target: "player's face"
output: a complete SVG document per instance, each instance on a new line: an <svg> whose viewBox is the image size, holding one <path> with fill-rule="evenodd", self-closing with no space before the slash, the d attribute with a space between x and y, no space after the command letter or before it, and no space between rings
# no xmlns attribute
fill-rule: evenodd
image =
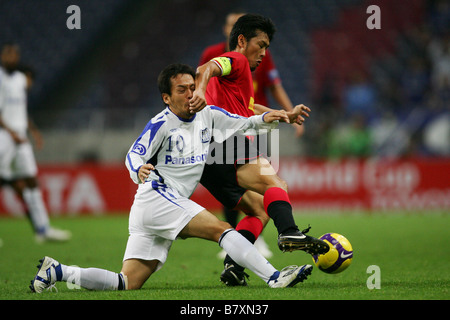
<svg viewBox="0 0 450 320"><path fill-rule="evenodd" d="M15 69L18 64L20 57L19 49L15 46L8 45L3 48L0 55L1 63L6 69Z"/></svg>
<svg viewBox="0 0 450 320"><path fill-rule="evenodd" d="M247 41L246 45L243 49L243 53L248 59L251 71L254 71L259 65L266 54L266 51L269 46L270 42L268 35L264 32L258 31L256 36Z"/></svg>
<svg viewBox="0 0 450 320"><path fill-rule="evenodd" d="M172 81L171 95L163 94L163 101L170 107L171 111L181 118L188 119L194 115L189 112L189 102L193 95L195 88L195 83L193 77L189 74L179 74L170 80Z"/></svg>

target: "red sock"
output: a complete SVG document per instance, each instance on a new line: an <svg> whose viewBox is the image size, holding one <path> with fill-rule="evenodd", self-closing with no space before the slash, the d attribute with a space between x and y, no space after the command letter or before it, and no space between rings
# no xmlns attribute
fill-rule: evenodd
<svg viewBox="0 0 450 320"><path fill-rule="evenodd" d="M260 219L257 218L252 216L246 216L240 221L236 227L237 232L238 231L242 230L246 230L253 234L256 240L261 233L263 229L263 225Z"/></svg>
<svg viewBox="0 0 450 320"><path fill-rule="evenodd" d="M249 241L253 244L256 240L262 231L263 230L263 226L262 222L258 218L250 216L246 216L239 222L235 229L243 236ZM232 264L239 270L244 270L245 268L239 265L227 254L224 260L224 265L228 264Z"/></svg>
<svg viewBox="0 0 450 320"><path fill-rule="evenodd" d="M268 208L270 204L276 201L284 201L289 203L290 205L290 200L288 195L286 191L284 189L276 187L272 187L267 190L264 195L264 206L266 213Z"/></svg>
<svg viewBox="0 0 450 320"><path fill-rule="evenodd" d="M292 213L292 207L287 193L284 189L276 187L272 187L267 190L264 195L264 206L265 210L269 217L273 220L279 234L289 231L294 231L299 230L294 220Z"/></svg>

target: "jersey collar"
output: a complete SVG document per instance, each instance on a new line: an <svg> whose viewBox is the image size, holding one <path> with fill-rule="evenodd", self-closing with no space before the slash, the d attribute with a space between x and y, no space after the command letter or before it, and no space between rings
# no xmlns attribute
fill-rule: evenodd
<svg viewBox="0 0 450 320"><path fill-rule="evenodd" d="M174 113L173 113L171 109L167 106L166 109L172 114L177 117L180 121L185 122L191 122L195 119L196 115L195 113L193 117L189 119L185 119L180 117Z"/></svg>

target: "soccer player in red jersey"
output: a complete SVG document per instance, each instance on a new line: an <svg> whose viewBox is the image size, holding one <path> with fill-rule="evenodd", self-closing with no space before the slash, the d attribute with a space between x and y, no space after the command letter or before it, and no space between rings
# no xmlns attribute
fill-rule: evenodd
<svg viewBox="0 0 450 320"><path fill-rule="evenodd" d="M274 99L284 110L289 111L293 110L293 105L283 86L279 73L276 67L275 63L269 50L266 50L266 54L258 68L252 72L254 92L254 97L255 103L265 106L268 106L268 100L267 93L270 92ZM236 21L246 13L238 11L229 13L226 17L224 26L223 27L223 33L227 41L225 41L209 46L204 50L199 61L199 66L208 62L212 59L230 51L228 44L231 31ZM304 126L294 124L297 136L301 136L304 130Z"/></svg>
<svg viewBox="0 0 450 320"><path fill-rule="evenodd" d="M234 162L227 161L223 164L215 162L206 165L201 182L225 207L241 209L248 215L241 220L236 228L241 234L253 243L269 220L263 213L264 211L273 220L279 234L278 239L279 248L283 251L303 250L313 255L329 251L328 245L319 239L305 235L309 229L300 232L294 220L285 182L278 176L268 160L259 154L257 146L247 139L242 143L237 143L237 136L224 142L234 144ZM246 117L271 110L254 102L253 82L251 72L260 65L275 31L275 27L270 19L257 14L246 14L237 20L230 34L229 47L234 49L217 57L197 68L196 81L196 89L190 102L192 114L198 111L207 105L220 105L229 111ZM224 263L225 269L221 275L221 280L228 285L246 285L244 269L227 256ZM303 105L297 105L288 115L291 123L303 123L305 117L309 116L310 109ZM214 158L213 152L219 147L217 145L211 149L210 157ZM246 164L238 164L238 160L246 160ZM228 149L224 145L223 150Z"/></svg>
<svg viewBox="0 0 450 320"><path fill-rule="evenodd" d="M256 104L267 106L268 102L267 92L271 94L275 100L284 110L289 111L293 110L293 105L283 86L279 73L276 67L271 54L267 48L266 54L261 63L252 73L254 93L254 100ZM234 25L239 18L245 14L242 10L229 13L226 17L223 27L223 31L226 41L206 47L202 54L198 65L200 66L230 50L228 45L231 31ZM237 226L239 211L225 207L224 211L225 218L233 227ZM255 245L267 259L273 255L261 235L260 235L255 243ZM297 137L302 136L304 131L304 125L293 124ZM224 258L226 253L222 252L218 255Z"/></svg>

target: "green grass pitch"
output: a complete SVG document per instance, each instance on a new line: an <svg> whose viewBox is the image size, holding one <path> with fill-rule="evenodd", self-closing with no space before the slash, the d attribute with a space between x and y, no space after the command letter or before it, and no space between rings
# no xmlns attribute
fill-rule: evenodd
<svg viewBox="0 0 450 320"><path fill-rule="evenodd" d="M318 237L327 232L336 232L345 235L354 247L354 257L351 266L340 274L332 275L324 273L315 267L308 280L291 288L275 290L268 288L264 282L250 272L249 287L225 287L218 279L222 269L222 262L215 257L220 249L216 243L198 239L177 240L173 245L165 266L151 277L141 290L122 292L96 292L83 289L69 289L64 282L57 283L58 292L45 292L39 295L31 293L28 286L35 274L38 260L47 254L65 264L101 268L119 272L128 234L128 217L124 215L94 217L56 218L52 220L55 226L70 229L73 233L72 241L63 244L57 243L36 244L27 219L0 218L0 300L135 300L317 300L321 299L364 300L448 300L450 279L449 266L450 250L449 213L380 213L314 214L310 212L306 214L297 213L295 217L300 228L312 226L310 234ZM283 253L278 250L276 244L276 231L271 221L263 234L274 254L270 261L278 270L289 265L313 264L310 256L303 252ZM372 273L366 271L371 264L380 267L380 289L368 289L367 282Z"/></svg>

